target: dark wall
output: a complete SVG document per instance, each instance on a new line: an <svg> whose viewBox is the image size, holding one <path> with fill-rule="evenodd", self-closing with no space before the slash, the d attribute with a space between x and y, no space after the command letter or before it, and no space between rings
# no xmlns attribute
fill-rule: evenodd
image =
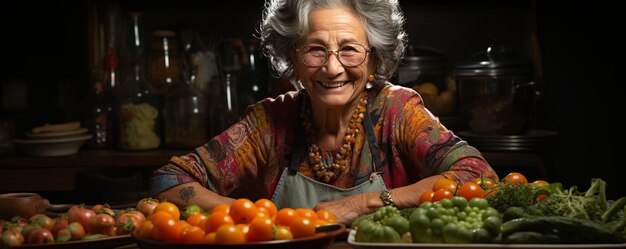
<svg viewBox="0 0 626 249"><path fill-rule="evenodd" d="M452 60L461 60L478 51L482 51L493 38L504 40L509 49L515 53L530 56L530 34L536 29L542 57L546 87L540 115L541 128L559 131L558 141L550 156L553 160L549 166L550 180L585 187L590 177L601 177L609 182L609 190L613 196L626 194L619 186L620 176L616 172L623 164L621 158L622 127L618 119L623 114L624 84L622 71L624 67L624 15L617 6L599 1L582 3L557 1L536 1L536 7L532 1L421 1L401 0L407 21L406 26L411 44L431 47L444 51ZM5 15L0 17L5 30L1 43L4 62L0 82L23 81L27 88L26 109L9 110L1 106L0 118L12 118L18 121L17 134L45 122L62 122L67 116L67 112L76 106L86 89L89 71L88 30L88 11L90 4L103 4L107 1L88 2L82 3L39 3L37 7L21 2L14 3L13 11L20 14L19 20ZM235 0L217 3L210 1L191 1L173 2L135 0L122 2L124 9L144 11L146 30L171 28L183 22L216 31L225 37L252 37L260 16L264 1L260 0L251 1ZM0 104L12 97L2 93Z"/></svg>

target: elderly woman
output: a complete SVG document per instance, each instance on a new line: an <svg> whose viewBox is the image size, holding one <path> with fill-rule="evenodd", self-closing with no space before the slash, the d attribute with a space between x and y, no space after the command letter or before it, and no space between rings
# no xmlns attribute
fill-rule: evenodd
<svg viewBox="0 0 626 249"><path fill-rule="evenodd" d="M279 207L326 209L335 214L337 221L348 224L360 215L370 213L384 205L394 205L401 208L417 206L421 193L430 189L436 180L446 178L459 182L465 182L480 176L497 180L497 176L479 152L448 130L424 107L421 97L411 89L393 85L386 81L393 75L404 52L406 35L403 29L404 18L397 0L271 0L266 5L260 29L260 38L275 70L283 77L290 80L298 90L263 100L249 107L243 119L189 154L171 159L169 163L155 172L151 180L151 194L185 206L193 203L205 208L234 201L228 195L246 183L257 184L262 196L272 200Z"/></svg>

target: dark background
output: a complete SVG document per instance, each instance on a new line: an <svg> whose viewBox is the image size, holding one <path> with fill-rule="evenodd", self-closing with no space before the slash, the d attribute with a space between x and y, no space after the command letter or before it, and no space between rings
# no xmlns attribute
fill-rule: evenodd
<svg viewBox="0 0 626 249"><path fill-rule="evenodd" d="M573 1L419 1L401 0L407 21L406 26L411 44L431 47L444 51L452 60L461 60L478 51L482 51L493 38L504 40L511 51L526 56L531 56L531 35L536 34L541 55L543 76L546 84L539 115L539 129L558 131L558 138L546 159L550 181L561 181L567 186L576 185L585 190L591 177L601 177L608 182L609 197L615 198L626 194L620 184L623 177L616 171L623 171L622 128L624 89L624 36L625 24L623 11L607 1L595 1L580 3ZM24 82L26 87L26 105L22 108L7 108L6 104L0 105L0 119L16 120L16 134L21 134L26 130L45 122L51 123L67 121L86 92L90 65L95 63L89 52L90 19L90 8L108 3L104 1L87 1L82 3L50 2L34 3L16 2L10 10L14 14L0 16L4 33L1 38L3 66L0 70L0 81L3 85L0 104L14 101L15 96L7 93L9 82ZM251 38L260 17L263 1L232 0L220 3L212 1L188 1L166 2L137 0L122 3L124 10L143 10L147 30L173 27L182 21L217 31L224 37L238 37Z"/></svg>

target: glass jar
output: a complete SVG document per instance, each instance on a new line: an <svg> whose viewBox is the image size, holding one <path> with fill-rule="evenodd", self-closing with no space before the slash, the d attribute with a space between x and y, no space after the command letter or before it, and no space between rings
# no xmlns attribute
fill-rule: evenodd
<svg viewBox="0 0 626 249"><path fill-rule="evenodd" d="M149 86L144 77L143 67L139 64L134 64L132 74L119 86L116 92L116 109L119 127L118 132L118 148L124 150L146 150L155 149L160 146L160 130L159 113L160 107L159 98Z"/></svg>
<svg viewBox="0 0 626 249"><path fill-rule="evenodd" d="M158 30L153 32L153 39L148 56L147 62L146 81L160 94L166 94L170 92L183 82L181 71L182 66L180 57L177 51L177 44L175 39L176 35L175 31L163 30Z"/></svg>
<svg viewBox="0 0 626 249"><path fill-rule="evenodd" d="M165 96L163 109L164 125L165 146L174 149L192 149L201 145L208 141L210 125L209 122L209 110L208 97L206 93L195 85L194 78L190 78L186 84L180 86L171 93Z"/></svg>
<svg viewBox="0 0 626 249"><path fill-rule="evenodd" d="M401 62L398 69L398 75L397 80L400 85L412 88L418 92L422 98L427 109L429 109L434 115L442 117L453 117L458 115L457 92L456 82L450 75L451 69L449 60L443 53L434 49L425 47L409 47L408 54Z"/></svg>
<svg viewBox="0 0 626 249"><path fill-rule="evenodd" d="M533 66L530 58L519 56L506 51L499 42L494 42L485 51L477 53L469 59L458 64L456 68L456 76L459 86L461 111L471 131L480 134L490 134L497 135L518 134L529 128L529 123L538 98L541 92L541 83L533 80Z"/></svg>

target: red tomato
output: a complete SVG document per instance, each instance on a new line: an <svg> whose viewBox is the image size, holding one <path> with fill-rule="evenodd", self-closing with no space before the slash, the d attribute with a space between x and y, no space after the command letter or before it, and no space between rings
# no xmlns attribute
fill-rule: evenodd
<svg viewBox="0 0 626 249"><path fill-rule="evenodd" d="M446 189L440 189L436 191L435 191L432 198L432 202L436 202L442 199L452 199L454 195L453 192L450 191Z"/></svg>
<svg viewBox="0 0 626 249"><path fill-rule="evenodd" d="M135 229L139 228L144 221L139 218L135 215L128 213L126 213L117 219L115 223L116 230L116 234L118 235L129 234L135 230Z"/></svg>
<svg viewBox="0 0 626 249"><path fill-rule="evenodd" d="M0 244L4 247L5 246L10 247L19 246L23 245L25 240L21 232L20 232L16 230L5 230L1 235L2 240L2 244Z"/></svg>
<svg viewBox="0 0 626 249"><path fill-rule="evenodd" d="M98 204L90 208L97 214L102 213L106 213L112 216L115 216L115 212L112 210L108 204Z"/></svg>
<svg viewBox="0 0 626 249"><path fill-rule="evenodd" d="M469 201L473 198L483 198L484 194L485 191L480 187L480 185L474 182L466 182L459 188L456 194L458 196L459 196L463 197Z"/></svg>
<svg viewBox="0 0 626 249"><path fill-rule="evenodd" d="M110 236L115 236L115 224L116 222L113 216L105 213L99 213L94 218L90 219L89 224L88 222L87 232L91 234L104 234Z"/></svg>
<svg viewBox="0 0 626 249"><path fill-rule="evenodd" d="M432 202L432 198L433 198L435 192L431 190L427 190L421 194L419 201L419 204L421 204L425 202Z"/></svg>
<svg viewBox="0 0 626 249"><path fill-rule="evenodd" d="M53 219L55 220L53 228L51 229L51 233L52 231L54 237L56 238L59 231L66 228L67 227L69 223L67 215L63 215Z"/></svg>
<svg viewBox="0 0 626 249"><path fill-rule="evenodd" d="M90 209L85 208L84 204L80 204L82 205L73 205L68 211L68 223L77 222L81 224L83 228L87 228L88 226L89 221L95 217L96 215L94 211Z"/></svg>
<svg viewBox="0 0 626 249"><path fill-rule="evenodd" d="M28 237L27 243L30 244L49 244L54 242L54 238L51 232L48 229L42 228L41 228L31 231Z"/></svg>
<svg viewBox="0 0 626 249"><path fill-rule="evenodd" d="M41 226L41 228L46 228L44 229L52 230L55 224L55 220L44 214L36 214L29 219L29 223L32 224L37 224Z"/></svg>
<svg viewBox="0 0 626 249"><path fill-rule="evenodd" d="M440 179L435 182L431 190L435 192L440 189L444 189L449 191L453 193L455 193L457 188L457 183L454 181L449 179L443 178L444 179Z"/></svg>
<svg viewBox="0 0 626 249"><path fill-rule="evenodd" d="M507 174L504 179L514 185L522 184L523 185L527 184L528 182L526 178L523 174L516 172L512 172L508 174Z"/></svg>
<svg viewBox="0 0 626 249"><path fill-rule="evenodd" d="M80 223L76 222L71 222L73 223L68 224L67 228L70 232L71 234L71 240L81 240L86 234L86 232L84 228Z"/></svg>

